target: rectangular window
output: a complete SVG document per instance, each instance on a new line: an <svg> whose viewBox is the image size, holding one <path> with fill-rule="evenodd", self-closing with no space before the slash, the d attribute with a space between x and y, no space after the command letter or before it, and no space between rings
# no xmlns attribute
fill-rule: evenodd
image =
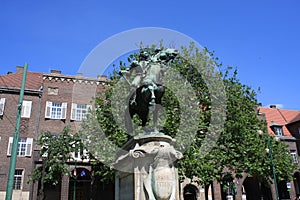
<svg viewBox="0 0 300 200"><path fill-rule="evenodd" d="M276 136L283 136L283 131L282 127L278 126L274 126L274 132Z"/></svg>
<svg viewBox="0 0 300 200"><path fill-rule="evenodd" d="M298 127L298 132L300 135L300 127Z"/></svg>
<svg viewBox="0 0 300 200"><path fill-rule="evenodd" d="M23 170L21 169L16 169L15 171L14 178L13 189L16 190L21 190L22 188L23 172Z"/></svg>
<svg viewBox="0 0 300 200"><path fill-rule="evenodd" d="M5 98L0 98L0 115L1 117L4 113L5 102Z"/></svg>
<svg viewBox="0 0 300 200"><path fill-rule="evenodd" d="M71 118L71 120L81 121L87 118L87 114L89 110L90 108L91 110L91 105L84 104L80 104L72 103Z"/></svg>
<svg viewBox="0 0 300 200"><path fill-rule="evenodd" d="M19 138L17 153L17 156L24 157L30 157L32 153L32 150L33 138ZM7 151L7 155L10 156L11 156L12 147L13 143L13 137L10 137Z"/></svg>
<svg viewBox="0 0 300 200"><path fill-rule="evenodd" d="M291 149L290 154L292 157L294 163L298 163L298 159L297 152L295 150L292 150Z"/></svg>
<svg viewBox="0 0 300 200"><path fill-rule="evenodd" d="M26 118L30 118L31 113L32 101L28 101L24 100L22 103L21 117Z"/></svg>
<svg viewBox="0 0 300 200"><path fill-rule="evenodd" d="M89 161L89 155L87 150L86 149L82 149L84 150L81 150L77 152L72 152L72 156L74 160L78 161L87 162Z"/></svg>
<svg viewBox="0 0 300 200"><path fill-rule="evenodd" d="M67 105L67 103L55 102L53 102L47 101L46 104L45 118L54 119L66 119Z"/></svg>

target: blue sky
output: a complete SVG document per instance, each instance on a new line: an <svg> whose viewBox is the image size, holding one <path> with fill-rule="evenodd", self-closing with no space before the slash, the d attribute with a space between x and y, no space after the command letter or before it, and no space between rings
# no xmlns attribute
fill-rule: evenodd
<svg viewBox="0 0 300 200"><path fill-rule="evenodd" d="M300 34L300 0L251 0L246 1L236 0L225 1L221 0L167 1L108 1L88 0L84 1L70 0L32 1L34 0L18 1L1 0L0 5L0 74L5 74L9 71L15 72L15 67L29 62L29 71L48 72L52 69L59 69L65 74L75 75L87 55L99 44L108 38L121 32L136 28L149 27L160 27L174 30L185 34L195 40L203 46L215 51L215 55L226 65L237 67L240 80L254 89L261 88L258 99L263 105L274 104L282 104L284 109L295 109L300 110L300 99L298 79L300 72L299 58Z"/></svg>

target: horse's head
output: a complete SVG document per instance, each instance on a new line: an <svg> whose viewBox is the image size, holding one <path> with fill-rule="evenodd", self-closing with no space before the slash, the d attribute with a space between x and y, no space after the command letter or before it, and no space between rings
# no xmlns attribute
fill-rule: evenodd
<svg viewBox="0 0 300 200"><path fill-rule="evenodd" d="M169 59L174 59L179 53L179 51L175 49L173 49L169 48L165 50L165 52Z"/></svg>

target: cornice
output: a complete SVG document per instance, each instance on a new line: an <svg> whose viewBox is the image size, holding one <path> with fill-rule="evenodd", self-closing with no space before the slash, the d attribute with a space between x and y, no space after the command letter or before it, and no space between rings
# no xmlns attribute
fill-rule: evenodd
<svg viewBox="0 0 300 200"><path fill-rule="evenodd" d="M91 78L75 76L70 76L51 74L43 74L43 80L56 81L66 82L70 82L82 84L87 84L94 85L94 84L98 86L99 85L106 85L108 84L107 77L101 76L98 78Z"/></svg>

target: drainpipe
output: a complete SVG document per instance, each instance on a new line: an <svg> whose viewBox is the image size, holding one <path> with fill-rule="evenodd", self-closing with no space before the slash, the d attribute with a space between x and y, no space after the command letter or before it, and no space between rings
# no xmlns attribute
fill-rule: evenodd
<svg viewBox="0 0 300 200"><path fill-rule="evenodd" d="M43 86L41 86L39 96L39 104L38 113L38 117L36 129L35 133L36 135L36 141L38 140L39 136L39 129L40 125L41 113L42 104L42 100ZM37 147L36 143L35 146L36 147Z"/></svg>
<svg viewBox="0 0 300 200"><path fill-rule="evenodd" d="M39 90L39 105L38 110L37 123L35 133L36 139L35 137L36 141L37 141L39 137L39 131L41 115L42 102L42 98L43 86L41 86L41 88ZM38 188L37 191L34 195L34 187L36 183L31 183L30 199L34 199L34 197L37 197L38 192L39 194ZM36 166L34 157L33 156L32 168L33 170ZM35 144L34 149L37 149L37 144L35 141Z"/></svg>

